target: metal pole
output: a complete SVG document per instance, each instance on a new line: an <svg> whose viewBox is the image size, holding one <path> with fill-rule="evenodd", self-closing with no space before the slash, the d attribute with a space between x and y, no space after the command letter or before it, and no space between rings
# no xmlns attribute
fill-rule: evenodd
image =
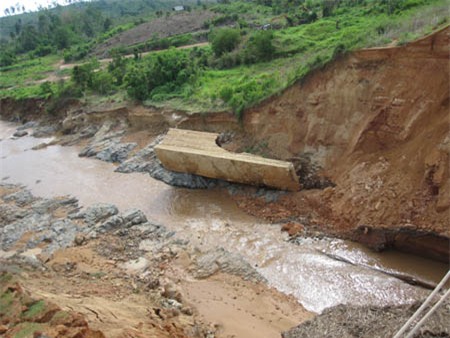
<svg viewBox="0 0 450 338"><path fill-rule="evenodd" d="M419 308L413 315L403 326L397 333L394 337L395 338L401 338L402 336L411 324L413 322L414 322L424 309L427 307L434 297L439 291L443 285L447 282L450 277L450 269L441 281L427 298L424 302Z"/></svg>
<svg viewBox="0 0 450 338"><path fill-rule="evenodd" d="M410 333L405 337L407 338L412 338L429 317L441 306L444 301L450 294L450 289L447 290L447 291L441 298L426 314L413 328Z"/></svg>

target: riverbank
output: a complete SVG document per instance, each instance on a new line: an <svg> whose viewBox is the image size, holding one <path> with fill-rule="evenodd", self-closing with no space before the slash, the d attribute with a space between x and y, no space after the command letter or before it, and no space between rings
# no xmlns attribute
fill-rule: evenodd
<svg viewBox="0 0 450 338"><path fill-rule="evenodd" d="M252 144L253 140L241 137L245 132L243 126L231 115L224 113L203 115L197 114L190 115L182 112L107 102L97 106L84 105L80 102L72 101L63 106L58 115L49 115L46 110L47 105L45 101L33 101L19 102L8 100L2 100L2 118L16 121L34 126L33 135L40 137L57 136L50 143L39 145L41 147L54 144L83 146L79 156L90 157L117 164L116 170L123 173L142 172L173 186L197 189L224 187L240 207L248 213L272 222L280 223L293 239L298 236L329 236L352 240L363 244L377 251L387 250L391 248L442 261L448 263L450 240L446 224L448 220L440 222L436 219L425 227L405 220L391 224L383 223L347 222L343 219L335 217L336 211L330 207L336 200L337 194L343 187L326 178L320 166L316 167L311 159L302 161L297 165L303 188L299 193L286 193L229 184L225 182L193 175L175 173L164 169L156 157L153 149L161 140L168 128L183 128L221 132L224 139L223 146L232 151L241 148L246 144ZM361 191L357 195L361 202L372 197L366 192L364 196ZM358 173L356 180L362 184L362 173ZM445 214L445 210L441 210L436 214L440 217ZM385 196L389 191L383 192L381 188L376 189ZM364 204L359 203L358 208L363 208ZM41 121L40 125L33 120ZM431 200L425 203L435 203Z"/></svg>
<svg viewBox="0 0 450 338"><path fill-rule="evenodd" d="M257 255L257 260L244 259L244 268L240 266L233 268L233 264L230 264L227 251L210 252L203 247L200 251L205 256L200 255L200 260L207 264L199 270L213 271L213 275L204 280L208 273L203 272L193 272L189 269L185 272L187 266L191 267L193 261L199 261L195 258L200 253L195 250L196 245L205 242L217 243L215 239L206 234L219 230L213 228L222 225L213 223L212 227L206 224L205 232L199 232L198 240L191 237L186 249L181 241L182 252L187 249L189 260L184 253L179 257L178 249L172 249L160 251L161 247L158 243L147 243L147 248L151 248L152 252L150 263L145 263L146 272L156 270L158 275L160 267L164 267L162 274L163 280L155 294L165 293L162 287L166 282L177 286L184 298L190 300L194 315L187 326L183 324L173 324L178 327L188 336L194 336L190 333L186 334L185 330L197 325L202 328L203 336L214 335L218 337L225 337L233 332L237 332L237 337L257 336L261 337L264 332L269 332L271 336L275 336L295 325L300 321L310 318L313 314L306 312L295 300L267 287L265 283L254 284L257 280L264 281L266 275L262 275L251 267L259 265L264 268L258 271L264 271L265 266L269 267L268 262L275 258L261 256L261 254ZM19 269L19 275L25 285L35 285L30 291L54 301L59 304L65 304L81 312L88 320L93 329L105 330L99 323L105 322L119 330L120 326L123 330L123 322L130 323L129 326L134 330L135 326L140 327L139 322L127 321L131 316L126 314L119 320L112 315L103 313L99 307L94 307L97 302L102 308L106 306L120 309L125 304L137 302L133 295L140 295L145 286L141 285L139 278L132 277L127 273L123 274L124 263L134 261L138 266L141 262L138 256L128 257L129 250L133 256L134 252L131 248L141 248L142 234L140 230L133 234L131 230L123 231L124 224L116 219L105 221L94 226L106 226L111 228L103 233L97 234L98 238L84 239L78 239L83 245L78 245L74 242L58 240L58 237L41 237L45 244L58 243L69 243L67 249L62 249L61 254L51 255L50 261L48 255L41 256L42 251L31 251L32 255L36 256L41 265L43 263L50 272L47 276L38 269L29 268L26 262L23 267L21 261L17 262L17 253L6 259L5 267L10 266L13 271ZM103 161L103 155L114 156L122 153L123 148L119 144L128 143L136 143L135 147L130 151L129 159L122 162L133 168L146 168L147 161L140 162L135 160L144 158L137 153L141 152L145 154L148 149L147 142L155 137L142 130L134 132L127 124L127 120L114 119L100 119L98 125L90 126L91 130L96 130L94 136L86 139L86 126L75 128L73 132L64 134L58 125L53 122L47 124L44 119L40 123L32 122L27 125L33 127L35 131L39 131L38 135L42 135L42 131L48 128L59 130L56 134L56 138L50 138L38 139L27 136L13 140L3 140L3 157L11 157L11 153L5 151L5 146L9 143L26 141L31 143L27 143L24 154L40 157L48 150L57 149L57 144L78 144L77 153L91 153L85 149L97 150L91 156L96 157L100 153ZM73 303L69 301L72 297L62 297L60 293L75 294L77 300L80 296L79 292L70 288L80 284L80 279L86 278L89 285L100 276L102 280L99 285L100 289L113 290L106 295L98 294L98 289L86 291L82 298L86 303L91 297L108 298L116 292L116 284L123 287L122 294L119 304L104 304L104 300L95 298L94 302L89 303L88 309L79 306L80 302ZM54 270L53 265L55 261L64 260L63 267L67 262L69 267L65 279L59 282L60 286L53 289L49 292L42 292L48 284L55 284L55 280L59 280L65 268L60 266ZM333 299L338 303L350 298L348 294L339 300L336 294L329 293L320 295L314 291L311 295L311 302L318 302L322 296ZM411 301L411 294L416 299L420 299L426 294L411 287L405 294L406 298L393 300L407 303ZM255 193L267 198L267 202L282 197L286 193L260 190ZM50 184L52 180L58 186L58 177L54 176L48 181L44 178L42 182L34 181L27 183L34 187ZM187 233L183 231L192 232L192 226L199 227L199 223L194 223L186 217L182 217L187 226L186 230L179 229L180 234ZM28 233L22 242L23 247L18 246L19 256L26 252L25 248L30 245ZM221 188L233 195L239 190L248 188L225 185ZM168 254L168 260L162 263L158 259L154 262L154 251L158 254ZM338 264L333 263L336 275L331 283L337 283L343 277L338 274ZM101 243L110 243L114 250L109 249L105 258L101 253L106 249ZM272 281L270 285L276 285L279 290L283 288L283 284L288 280L282 279L278 285ZM31 198L29 193L23 192L25 198L20 204L27 205L27 198ZM158 325L165 330L166 318L162 319L158 317L160 321ZM87 159L78 159L81 166L90 165ZM160 297L155 306L158 310L161 307L164 297ZM121 190L117 176L114 180L115 188ZM62 152L58 154L59 161L67 161ZM134 186L125 184L122 188L130 191ZM375 301L375 297L366 294L368 302ZM16 198L7 198L8 203L17 203ZM145 176L140 176L138 180L141 186L144 180ZM253 231L263 231L261 225L255 227ZM231 255L232 261L239 261L238 256ZM18 127L30 133L35 133L30 129ZM281 258L295 262L298 258ZM122 139L117 144L114 140L115 136ZM199 195L206 194L208 190L199 191ZM233 275L233 269L238 270L238 276ZM311 288L311 284L305 282L305 288ZM107 147L99 149L96 145L100 144ZM239 237L237 241L241 242L246 237ZM95 183L85 176L88 183ZM19 231L11 231L16 237ZM272 278L276 274L268 270ZM291 274L294 279L301 275ZM219 236L223 237L225 233L218 232ZM253 283L242 279L253 279ZM394 284L389 281L391 291ZM337 284L337 288L344 288L341 284ZM316 234L311 238L317 238L321 235ZM295 271L288 267L286 272ZM11 135L15 132L14 126L11 130ZM111 171L111 164L105 163ZM224 223L224 229L231 226ZM172 256L172 251L177 252L176 256ZM13 185L10 189L20 189ZM118 152L109 150L119 148ZM241 219L242 215L237 215L237 219ZM69 261L61 257L70 257ZM271 312L265 312L268 306ZM181 267L179 266L178 257L181 261ZM8 227L9 222L2 225ZM326 264L330 264L333 260L329 260ZM152 183L146 183L151 188ZM118 195L118 200L124 199ZM205 214L205 208L200 212ZM395 284L395 289L401 284ZM134 161L127 162L134 157ZM95 163L102 163L95 159ZM287 262L280 262L282 266ZM385 297L392 298L392 294ZM154 296L147 296L154 300ZM211 312L211 308L218 309ZM1 177L7 181L9 178ZM63 226L66 230L71 228ZM287 315L293 314L294 318ZM118 219L123 218L119 214ZM100 249L100 257L97 252ZM324 258L327 256L318 254ZM379 280L379 276L373 276ZM380 291L374 290L374 294ZM107 316L107 322L103 316ZM17 148L15 151L22 152ZM135 175L129 174L124 177ZM114 249L119 250L117 254ZM106 272L108 276L102 275ZM30 280L26 278L31 275ZM68 181L62 184L67 185ZM2 250L5 248L2 243ZM94 194L93 199L97 198ZM260 234L265 237L268 235ZM236 222L232 220L227 222ZM92 279L90 274L94 275ZM367 292L366 286L364 292ZM62 232L67 235L66 231ZM69 165L77 165L73 163Z"/></svg>
<svg viewBox="0 0 450 338"><path fill-rule="evenodd" d="M36 197L23 187L2 183L0 187L1 210L0 259L2 263L2 300L10 293L18 302L7 303L0 317L4 335L9 336L32 329L47 333L65 329L53 325L58 312L51 310L56 303L64 310L76 311L75 320L81 315L93 330L101 331L107 337L127 336L132 337L150 336L161 337L226 337L234 334L239 337L247 336L270 337L312 316L293 299L265 286L264 278L238 255L219 249L203 252L161 225L150 223L139 209L120 211L115 205L101 203L79 210L78 201L70 197L44 199ZM30 319L20 319L20 313L27 313L41 298L47 305ZM31 295L35 300L13 315L13 308L20 306L23 295ZM15 281L20 294L11 289L11 278ZM209 314L211 308L215 308L216 315ZM221 302L221 307L213 306Z"/></svg>

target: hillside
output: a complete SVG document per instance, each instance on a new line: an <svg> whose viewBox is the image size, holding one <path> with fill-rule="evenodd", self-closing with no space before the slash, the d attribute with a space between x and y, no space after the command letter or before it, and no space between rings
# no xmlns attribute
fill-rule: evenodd
<svg viewBox="0 0 450 338"><path fill-rule="evenodd" d="M448 0L311 0L198 1L181 11L146 10L154 2L142 0L143 11L135 10L140 1L130 2L130 15L120 15L111 23L109 13L88 6L66 16L47 10L39 14L38 23L27 24L9 41L2 41L0 79L0 336L164 337L323 338L325 331L334 337L393 337L445 275L449 275L450 214L450 33ZM418 336L450 336L448 299L420 329ZM289 174L292 191L272 190ZM72 25L77 17L92 25Z"/></svg>
<svg viewBox="0 0 450 338"><path fill-rule="evenodd" d="M318 0L299 5L291 4L232 1L218 4L206 3L181 13L160 10L147 12L145 20L135 18L118 25L99 9L90 7L79 13L87 25L73 25L73 17L61 14L61 22L53 12L43 12L43 18L53 23L48 30L44 24L33 33L36 38L29 39L34 28L27 28L2 50L2 77L0 81L0 96L20 98L39 97L51 97L55 100L66 97L108 97L114 100L140 101L146 105L171 108L194 112L231 111L238 115L244 110L271 96L279 93L315 69L322 67L340 55L365 47L404 44L443 26L448 22L447 4L445 0L421 1L403 1L387 4L381 0L368 3L347 1L332 4ZM211 45L175 52L171 50L143 55L151 51L194 44L207 39ZM70 63L86 64L78 68L81 74L75 74L65 67L63 72L58 58ZM99 56L117 58L106 68L93 61ZM70 80L56 85L59 79L67 79L70 75ZM165 69L160 75L155 73L157 68ZM54 30L62 34L48 34ZM175 59L184 60L178 64Z"/></svg>

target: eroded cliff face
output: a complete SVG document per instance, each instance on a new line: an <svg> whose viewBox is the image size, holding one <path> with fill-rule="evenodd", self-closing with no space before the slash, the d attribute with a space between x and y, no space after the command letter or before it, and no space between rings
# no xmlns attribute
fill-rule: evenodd
<svg viewBox="0 0 450 338"><path fill-rule="evenodd" d="M374 227L380 229L398 227L435 232L446 236L450 235L449 214L450 198L449 161L450 144L449 125L449 44L450 27L447 27L423 39L402 47L369 49L353 53L316 72L280 95L246 112L244 118L244 128L258 142L264 142L270 151L285 159L311 153L311 160L323 168L323 173L337 185L322 192L303 192L291 197L300 209L306 198L323 206L317 212L334 224L348 230L365 225L365 232Z"/></svg>

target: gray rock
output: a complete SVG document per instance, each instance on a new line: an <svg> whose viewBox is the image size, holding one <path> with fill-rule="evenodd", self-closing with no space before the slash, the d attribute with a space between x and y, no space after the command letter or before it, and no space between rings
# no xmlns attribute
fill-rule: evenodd
<svg viewBox="0 0 450 338"><path fill-rule="evenodd" d="M96 154L96 158L108 162L113 162L120 163L126 160L129 154L137 145L136 143L115 143L104 149Z"/></svg>
<svg viewBox="0 0 450 338"><path fill-rule="evenodd" d="M97 142L92 142L82 150L79 154L80 157L95 157L103 161L110 162L116 162L120 163L126 160L129 154L137 145L136 143L120 143L120 141L118 138L108 139Z"/></svg>
<svg viewBox="0 0 450 338"><path fill-rule="evenodd" d="M0 248L4 250L4 249L8 249L14 245L22 236L25 233L31 231L36 232L43 231L50 228L51 222L51 215L47 214L43 215L32 213L23 218L7 224L0 230Z"/></svg>
<svg viewBox="0 0 450 338"><path fill-rule="evenodd" d="M242 277L244 280L248 280L256 282L266 282L265 278L258 273L255 269L238 254L231 253L222 248L217 248L219 249L211 250L202 254L194 260L195 268L193 272L196 278L206 278L219 272L223 272Z"/></svg>
<svg viewBox="0 0 450 338"><path fill-rule="evenodd" d="M78 206L78 199L70 197L64 197L66 198L52 199L40 199L35 202L31 205L32 211L42 214L46 213L51 212L63 206L68 207L68 212L72 211L77 210Z"/></svg>
<svg viewBox="0 0 450 338"><path fill-rule="evenodd" d="M71 217L72 218L83 218L88 224L93 225L111 216L118 214L118 210L116 206L111 204L105 203L99 203L93 205L89 207L83 212L81 212Z"/></svg>
<svg viewBox="0 0 450 338"><path fill-rule="evenodd" d="M31 203L35 200L34 196L27 190L21 190L14 193L4 196L3 199L6 202L10 202L14 201L18 206L23 206L27 205Z"/></svg>
<svg viewBox="0 0 450 338"><path fill-rule="evenodd" d="M146 147L135 154L134 156L120 164L115 171L124 173L139 172L145 172L150 174L154 178L162 181L169 185L194 189L201 189L212 188L218 184L218 180L190 174L173 172L165 169L157 158L154 148L162 139L161 135Z"/></svg>
<svg viewBox="0 0 450 338"><path fill-rule="evenodd" d="M57 130L57 127L55 126L40 126L36 128L35 128L32 134L32 136L37 138L48 137L54 135Z"/></svg>
<svg viewBox="0 0 450 338"><path fill-rule="evenodd" d="M28 213L29 215L29 211L22 209L15 205L1 204L0 207L0 227L4 226L17 220L20 219L24 218Z"/></svg>
<svg viewBox="0 0 450 338"><path fill-rule="evenodd" d="M115 215L109 218L99 226L97 230L99 233L103 233L110 230L120 227L124 224L124 220L121 216Z"/></svg>
<svg viewBox="0 0 450 338"><path fill-rule="evenodd" d="M15 137L22 137L28 135L28 132L24 130L20 130L16 131L13 135Z"/></svg>
<svg viewBox="0 0 450 338"><path fill-rule="evenodd" d="M88 138L93 136L97 133L99 128L95 125L89 125L89 126L80 131L79 136L80 139L84 138Z"/></svg>
<svg viewBox="0 0 450 338"><path fill-rule="evenodd" d="M147 219L145 215L141 210L133 208L133 209L126 210L126 211L121 214L122 217L126 227L129 227L147 222Z"/></svg>
<svg viewBox="0 0 450 338"><path fill-rule="evenodd" d="M39 124L39 122L35 121L31 121L27 122L21 126L16 129L19 131L23 130L37 127Z"/></svg>

